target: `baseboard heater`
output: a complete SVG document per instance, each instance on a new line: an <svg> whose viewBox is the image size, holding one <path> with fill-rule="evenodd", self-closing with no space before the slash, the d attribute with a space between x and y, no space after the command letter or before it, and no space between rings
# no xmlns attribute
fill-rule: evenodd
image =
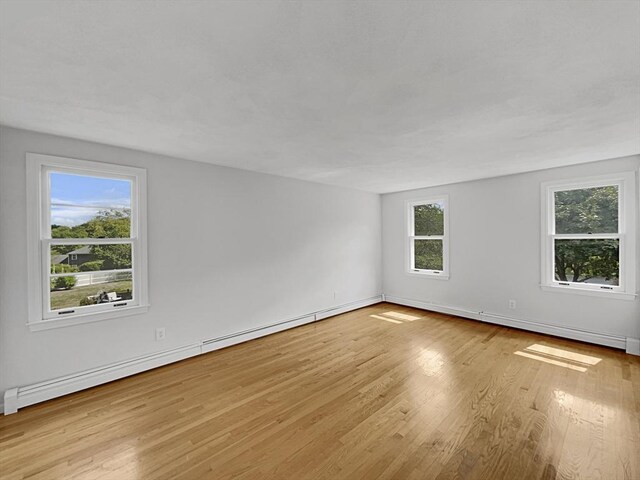
<svg viewBox="0 0 640 480"><path fill-rule="evenodd" d="M576 340L622 349L631 354L640 355L640 340L636 339L581 330L558 326L481 311L477 311L451 306L445 306L434 303L409 299L384 294L385 301L396 304L463 317L504 326Z"/></svg>
<svg viewBox="0 0 640 480"><path fill-rule="evenodd" d="M286 320L210 339L173 349L151 354L93 369L33 384L5 390L3 410L5 415L17 412L21 408L89 388L198 355L295 327L382 302L382 294L362 300L356 301Z"/></svg>
<svg viewBox="0 0 640 480"><path fill-rule="evenodd" d="M202 345L203 354L212 351L228 346L264 336L291 328L327 318L371 305L382 302L382 294L363 300L352 302L328 309L322 310L309 314L275 323L265 326L258 327L204 341Z"/></svg>

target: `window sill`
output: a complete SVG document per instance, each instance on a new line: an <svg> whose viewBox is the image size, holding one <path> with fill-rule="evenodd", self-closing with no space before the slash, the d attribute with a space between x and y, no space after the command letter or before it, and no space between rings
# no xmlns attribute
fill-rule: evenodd
<svg viewBox="0 0 640 480"><path fill-rule="evenodd" d="M572 287L570 286L561 286L541 284L540 286L542 290L557 293L561 292L564 293L581 295L605 298L632 301L636 299L637 295L632 293L628 293L619 291L610 291L592 290Z"/></svg>
<svg viewBox="0 0 640 480"><path fill-rule="evenodd" d="M430 273L426 272L412 271L406 271L407 276L408 275L415 276L424 278L428 278L442 280L449 280L449 275L444 273L438 274Z"/></svg>
<svg viewBox="0 0 640 480"><path fill-rule="evenodd" d="M59 318L28 322L27 325L31 331L39 331L72 326L101 321L110 319L130 316L144 313L148 311L149 305L139 305L121 309L116 311L112 311L80 315L72 317Z"/></svg>

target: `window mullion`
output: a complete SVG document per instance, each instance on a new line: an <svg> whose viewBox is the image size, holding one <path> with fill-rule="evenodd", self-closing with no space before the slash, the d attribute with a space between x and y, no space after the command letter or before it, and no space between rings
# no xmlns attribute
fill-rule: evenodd
<svg viewBox="0 0 640 480"><path fill-rule="evenodd" d="M606 234L551 234L551 237L558 240L596 240L615 239L619 239L621 235L618 233L608 233Z"/></svg>
<svg viewBox="0 0 640 480"><path fill-rule="evenodd" d="M85 245L89 244L93 245L108 244L126 244L135 242L135 238L131 238L65 238L45 239L52 245Z"/></svg>
<svg viewBox="0 0 640 480"><path fill-rule="evenodd" d="M102 274L122 272L132 272L133 274L134 268L121 268L123 269L99 270L92 270L71 272L61 273L50 273L49 276L51 278L66 276L73 276L95 274Z"/></svg>
<svg viewBox="0 0 640 480"><path fill-rule="evenodd" d="M41 284L41 295L43 311L48 313L50 310L50 276L51 270L50 263L51 265L50 252L50 239L45 238L41 242Z"/></svg>

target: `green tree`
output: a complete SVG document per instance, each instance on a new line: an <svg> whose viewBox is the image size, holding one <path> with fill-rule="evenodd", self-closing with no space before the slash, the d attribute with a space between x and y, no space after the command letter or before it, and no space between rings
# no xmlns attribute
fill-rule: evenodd
<svg viewBox="0 0 640 480"><path fill-rule="evenodd" d="M130 210L106 210L98 212L95 218L80 226L85 230L87 234L85 238L126 238L130 236Z"/></svg>
<svg viewBox="0 0 640 480"><path fill-rule="evenodd" d="M54 225L51 226L51 230L52 238L126 238L130 236L130 209L122 210L103 210L98 212L95 217L84 223L73 227Z"/></svg>
<svg viewBox="0 0 640 480"><path fill-rule="evenodd" d="M616 233L618 229L618 190L616 186L589 188L563 191L555 193L556 234ZM616 284L619 273L619 241L612 239L558 239L555 243L555 271L556 279L562 281L585 282L595 277L602 277Z"/></svg>
<svg viewBox="0 0 640 480"><path fill-rule="evenodd" d="M414 206L415 235L444 235L444 212L443 207L438 204L426 204Z"/></svg>
<svg viewBox="0 0 640 480"><path fill-rule="evenodd" d="M130 228L131 222L129 209L121 210L103 210L98 212L95 217L84 223L73 227L52 225L51 230L52 238L128 238L130 234ZM96 260L104 260L104 269L131 268L131 250L129 245L101 245L92 247L92 254L96 256ZM66 254L78 248L78 245L57 245L52 248L52 254Z"/></svg>
<svg viewBox="0 0 640 480"><path fill-rule="evenodd" d="M617 281L619 266L619 241L610 239L602 240L556 240L556 279L562 281L585 282L594 277L602 277L610 281Z"/></svg>
<svg viewBox="0 0 640 480"><path fill-rule="evenodd" d="M102 269L107 270L123 269L132 267L131 245L127 244L112 244L108 245L94 245L92 248L92 253L96 261L102 262Z"/></svg>
<svg viewBox="0 0 640 480"><path fill-rule="evenodd" d="M414 206L414 231L416 236L444 235L444 211L442 205L435 203ZM414 242L414 265L416 269L433 270L443 270L443 245L442 240L436 239L416 239Z"/></svg>
<svg viewBox="0 0 640 480"><path fill-rule="evenodd" d="M591 188L561 191L555 193L555 211L556 233L561 234L618 233L618 188L613 186Z"/></svg>
<svg viewBox="0 0 640 480"><path fill-rule="evenodd" d="M415 269L432 270L443 270L443 255L442 240L416 240L414 249L415 261Z"/></svg>

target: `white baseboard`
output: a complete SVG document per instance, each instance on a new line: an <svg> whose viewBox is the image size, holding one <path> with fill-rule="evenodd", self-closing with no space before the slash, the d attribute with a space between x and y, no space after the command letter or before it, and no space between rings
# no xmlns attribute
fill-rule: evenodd
<svg viewBox="0 0 640 480"><path fill-rule="evenodd" d="M378 295L367 299L352 302L303 316L264 326L259 327L204 341L202 345L203 353L205 353L275 333L316 321L322 320L330 317L382 302L382 295Z"/></svg>
<svg viewBox="0 0 640 480"><path fill-rule="evenodd" d="M201 353L200 343L186 346L145 356L74 374L39 383L7 390L4 395L4 415L14 413L20 408L105 383L197 355Z"/></svg>
<svg viewBox="0 0 640 480"><path fill-rule="evenodd" d="M259 327L165 351L160 352L69 375L30 385L18 387L7 390L4 394L3 410L5 415L15 413L20 408L95 386L201 354L309 323L377 303L381 302L382 296L378 295L370 298L307 314L303 316Z"/></svg>
<svg viewBox="0 0 640 480"><path fill-rule="evenodd" d="M240 343L261 337L316 321L314 315L308 315L306 316L280 322L266 326L260 327L212 339L207 340L202 343L202 353L206 353Z"/></svg>
<svg viewBox="0 0 640 480"><path fill-rule="evenodd" d="M383 301L383 295L377 295L363 300L352 302L328 309L320 311L315 313L315 319L320 320L368 306L379 303Z"/></svg>
<svg viewBox="0 0 640 480"><path fill-rule="evenodd" d="M629 353L629 344L632 350L637 347L640 351L640 346L633 343L635 339L563 327L485 312L465 309L453 306L445 306L423 301L418 301L394 296L384 295L387 302L438 312L500 325L571 339L602 345L625 350Z"/></svg>
<svg viewBox="0 0 640 480"><path fill-rule="evenodd" d="M408 306L420 309L433 311L472 319L481 320L479 312L469 310L456 307L439 305L434 303L408 299L394 296L385 295L385 300L386 302Z"/></svg>

